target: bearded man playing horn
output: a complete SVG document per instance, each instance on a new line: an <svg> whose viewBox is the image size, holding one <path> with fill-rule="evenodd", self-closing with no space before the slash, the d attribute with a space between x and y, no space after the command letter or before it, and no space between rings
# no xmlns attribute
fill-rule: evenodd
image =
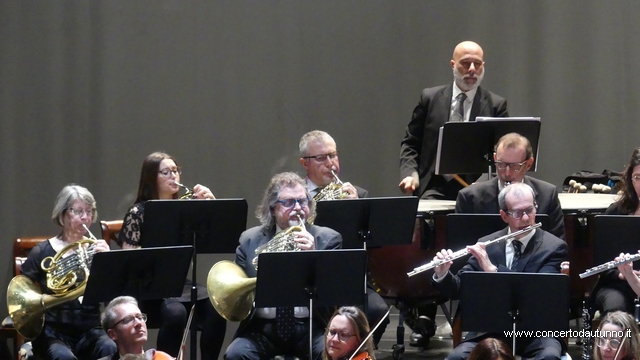
<svg viewBox="0 0 640 360"><path fill-rule="evenodd" d="M249 229L242 233L236 253L235 263L243 269L248 277L257 277L257 271L253 261L256 256L255 250L262 245L266 244L278 234L293 226L299 227L293 233L293 239L301 251L338 249L342 244L342 236L337 232L328 228L309 224L308 219L314 217L315 203L306 189L305 181L295 173L287 172L276 175L272 178L256 211L262 225ZM248 318L241 322L234 339L226 350L225 359L231 360L242 359L256 359L272 358L277 355L294 355L300 358L308 358L309 332L309 309L305 307L295 307L293 312L295 323L292 333L285 333L278 330L277 313L276 308L253 308ZM320 360L324 349L324 330L328 320L314 310L313 349L313 359ZM288 296L285 292L281 296Z"/></svg>
<svg viewBox="0 0 640 360"><path fill-rule="evenodd" d="M68 301L45 310L45 319L43 329L32 342L34 355L43 359L95 359L115 353L117 349L115 344L107 335L100 325L100 311L98 305L84 305L75 297ZM44 294L52 294L47 278L47 273L42 267L43 260L48 257L54 257L68 245L81 240L87 240L84 236L87 231L87 227L97 219L96 203L92 194L84 187L72 184L64 187L56 199L52 215L53 222L62 227L61 233L57 236L40 243L33 248L21 269L21 273L38 284ZM95 240L91 250L97 252L109 251L109 245L103 240ZM86 279L81 269L74 269L78 277L77 284ZM66 251L61 259L68 259L73 251ZM54 261L45 262L47 266Z"/></svg>

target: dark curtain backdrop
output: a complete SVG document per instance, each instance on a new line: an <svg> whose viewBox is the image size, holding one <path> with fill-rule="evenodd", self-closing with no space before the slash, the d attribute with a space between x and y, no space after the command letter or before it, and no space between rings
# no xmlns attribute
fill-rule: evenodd
<svg viewBox="0 0 640 360"><path fill-rule="evenodd" d="M543 120L537 177L559 185L568 174L580 170L621 170L635 146L640 146L638 106L640 75L633 62L639 59L640 2L584 0L408 1L353 0L347 1L195 1L173 0L133 1L38 1L0 0L0 167L2 172L0 226L4 235L0 283L7 284L12 276L11 248L14 237L57 233L58 229L49 220L55 196L65 184L74 182L89 188L98 200L100 219L121 219L135 197L141 162L148 153L161 149L175 156L184 169L182 180L187 185L205 184L220 198L245 197L249 205L248 226L257 225L253 212L270 177L277 172L303 170L296 160L300 135L315 128L332 133L341 152L342 179L369 189L373 196L399 195L399 144L422 88L452 82L449 62L454 46L462 40L473 39L484 47L487 73L482 86L506 97L512 116L540 116ZM203 277L211 264L200 262ZM0 297L0 308L6 309L4 296Z"/></svg>

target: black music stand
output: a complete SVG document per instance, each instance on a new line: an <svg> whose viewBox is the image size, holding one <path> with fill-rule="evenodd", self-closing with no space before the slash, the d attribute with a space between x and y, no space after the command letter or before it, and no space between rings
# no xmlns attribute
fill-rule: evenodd
<svg viewBox="0 0 640 360"><path fill-rule="evenodd" d="M364 304L365 300L361 285L365 280L364 275L366 267L366 250L342 250L338 249L310 251L263 253L259 255L255 297L255 307L302 306L308 306L310 311L309 328L309 354L312 359L313 327L313 313L314 305L331 307L335 306ZM335 284L338 278L339 285Z"/></svg>
<svg viewBox="0 0 640 360"><path fill-rule="evenodd" d="M471 214L455 213L446 215L446 247L455 251L477 243L478 239L495 232L504 229L507 225L502 219L499 214ZM542 222L541 229L548 230L550 221L548 215L544 214L536 214L535 223ZM465 265L465 261L454 261L450 269L454 275Z"/></svg>
<svg viewBox="0 0 640 360"><path fill-rule="evenodd" d="M160 299L170 297L176 297L181 295L188 272L193 250L193 246L178 246L174 247L162 247L145 249L115 250L95 254L92 260L90 270L90 276L83 296L83 304L96 304L100 302L108 302L118 296L125 295L133 296L138 300Z"/></svg>
<svg viewBox="0 0 640 360"><path fill-rule="evenodd" d="M366 249L370 247L377 247L391 245L411 245L419 200L416 196L402 197L389 197L335 200L324 200L317 203L317 216L313 224L328 227L337 231L343 236L342 249Z"/></svg>
<svg viewBox="0 0 640 360"><path fill-rule="evenodd" d="M508 133L516 132L530 140L533 150L533 154L537 155L541 123L539 119L519 120L511 118L500 118L500 120L493 119L482 121L460 122L449 122L440 127L435 172L437 174L470 174L483 173L488 170L489 177L491 177L492 171L494 147L500 137ZM533 156L535 160L531 171L535 171L537 167L537 156Z"/></svg>
<svg viewBox="0 0 640 360"><path fill-rule="evenodd" d="M197 265L197 254L212 253L234 253L241 233L246 229L247 203L245 199L232 199L194 200L150 200L145 203L144 221L141 230L141 237L140 241L143 248L183 245L193 245L192 272L191 306L195 305L197 301L196 273ZM196 323L192 321L190 346L192 359L196 359L197 351Z"/></svg>
<svg viewBox="0 0 640 360"><path fill-rule="evenodd" d="M462 331L472 331L498 333L503 335L507 331L513 331L512 346L514 356L516 351L515 337L515 331L569 331L569 277L563 274L531 273L502 273L466 272L460 275L460 302L462 326Z"/></svg>
<svg viewBox="0 0 640 360"><path fill-rule="evenodd" d="M621 253L627 253L634 254L638 252L640 241L640 232L637 231L640 229L640 217L619 215L598 215L594 217L594 266L606 263L611 261ZM634 262L634 269L640 269L640 262Z"/></svg>

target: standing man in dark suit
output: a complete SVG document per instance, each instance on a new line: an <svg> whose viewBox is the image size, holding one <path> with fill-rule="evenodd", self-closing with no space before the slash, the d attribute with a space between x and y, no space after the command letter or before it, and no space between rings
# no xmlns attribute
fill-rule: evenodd
<svg viewBox="0 0 640 360"><path fill-rule="evenodd" d="M464 267L455 275L450 272L451 260L436 268L431 281L434 286L451 299L458 299L460 294L460 274L467 271L547 273L560 273L561 262L566 259L568 252L567 244L552 234L540 229L535 229L508 241L502 241L487 248L484 243L535 224L536 206L533 189L524 183L515 183L502 189L498 197L501 217L508 227L478 240L477 244L467 247L472 256ZM516 343L516 353L524 358L547 359L559 359L566 350L566 343L555 338L517 338ZM488 337L496 337L505 340L504 334L489 334L469 333L464 341L449 354L447 359L452 360L466 359L473 348L481 339ZM454 253L449 249L438 252L434 260L443 260L451 257Z"/></svg>
<svg viewBox="0 0 640 360"><path fill-rule="evenodd" d="M454 200L462 185L448 176L434 175L436 160L439 128L449 121L475 121L476 116L501 117L508 117L507 104L505 99L480 87L484 74L483 50L477 43L470 41L463 41L455 47L451 62L454 78L453 84L424 89L421 94L420 102L414 109L411 120L407 127L405 137L401 143L400 166L402 180L399 185L403 193L416 195L421 198L443 199Z"/></svg>
<svg viewBox="0 0 640 360"><path fill-rule="evenodd" d="M316 196L321 189L333 182L337 181L340 175L340 168L339 153L337 149L336 143L332 137L324 131L315 130L305 134L301 137L299 145L300 159L300 163L305 169L307 173L306 179L307 188L312 196ZM342 188L343 193L345 194L344 198L363 198L368 196L368 191L362 188L355 186L348 182L344 182Z"/></svg>
<svg viewBox="0 0 640 360"><path fill-rule="evenodd" d="M456 213L469 213L492 214L498 213L500 209L498 201L498 193L509 183L524 183L533 188L538 214L547 214L550 219L549 232L560 238L565 240L565 229L563 216L556 186L547 182L530 177L525 175L534 162L532 147L528 139L516 133L510 133L501 137L498 142L494 154L494 160L496 167L497 176L491 180L473 184L461 190L458 195L456 202Z"/></svg>
<svg viewBox="0 0 640 360"><path fill-rule="evenodd" d="M302 136L299 143L300 162L307 172L306 181L307 189L314 198L322 187L326 186L336 179L331 172L332 170L338 177L340 172L340 166L337 148L334 140L328 133L319 130L315 130L307 133ZM372 328L379 322L389 309L389 307L384 300L375 290L370 283L367 295L367 306L363 309ZM353 185L348 182L344 182L342 188L345 198L365 198L369 196L368 191L358 186ZM373 336L374 344L377 346L389 322L388 316L377 329Z"/></svg>
<svg viewBox="0 0 640 360"><path fill-rule="evenodd" d="M262 225L249 229L242 233L236 253L235 262L244 270L248 277L257 277L257 270L253 263L256 248L271 241L276 234L292 226L303 226L303 230L294 232L293 239L301 251L338 249L342 245L342 236L332 229L309 224L308 219L314 217L315 203L306 189L306 182L295 173L288 172L275 175L271 180L256 213ZM295 316L293 328L283 329L282 313L287 312L292 309L270 308L254 308L248 318L241 323L233 341L226 350L225 359L233 360L242 359L256 359L272 358L277 355L294 355L300 358L309 358L309 316L314 315L313 355L313 359L320 360L324 349L324 329L329 318L324 318L318 313L310 314L308 307L296 307L289 316ZM285 291L281 296L288 296Z"/></svg>

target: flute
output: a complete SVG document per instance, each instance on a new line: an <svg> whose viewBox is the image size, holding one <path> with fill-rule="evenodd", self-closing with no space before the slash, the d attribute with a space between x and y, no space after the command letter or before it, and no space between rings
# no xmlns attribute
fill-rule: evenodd
<svg viewBox="0 0 640 360"><path fill-rule="evenodd" d="M419 267L414 268L414 270L406 274L410 277L420 273L426 271L433 269L436 267L453 260L466 256L469 252L467 248L454 252L450 258L439 260L434 260L426 264ZM503 240L507 240L515 238L520 235L528 232L536 228L538 228L543 224L539 223L535 224L520 230L504 236L485 242L484 241L485 246L489 246L493 244L497 243Z"/></svg>
<svg viewBox="0 0 640 360"><path fill-rule="evenodd" d="M618 261L611 261L589 269L578 275L581 279L603 272L617 267L618 266L626 263L635 261L640 260L640 253L632 255L627 259Z"/></svg>

